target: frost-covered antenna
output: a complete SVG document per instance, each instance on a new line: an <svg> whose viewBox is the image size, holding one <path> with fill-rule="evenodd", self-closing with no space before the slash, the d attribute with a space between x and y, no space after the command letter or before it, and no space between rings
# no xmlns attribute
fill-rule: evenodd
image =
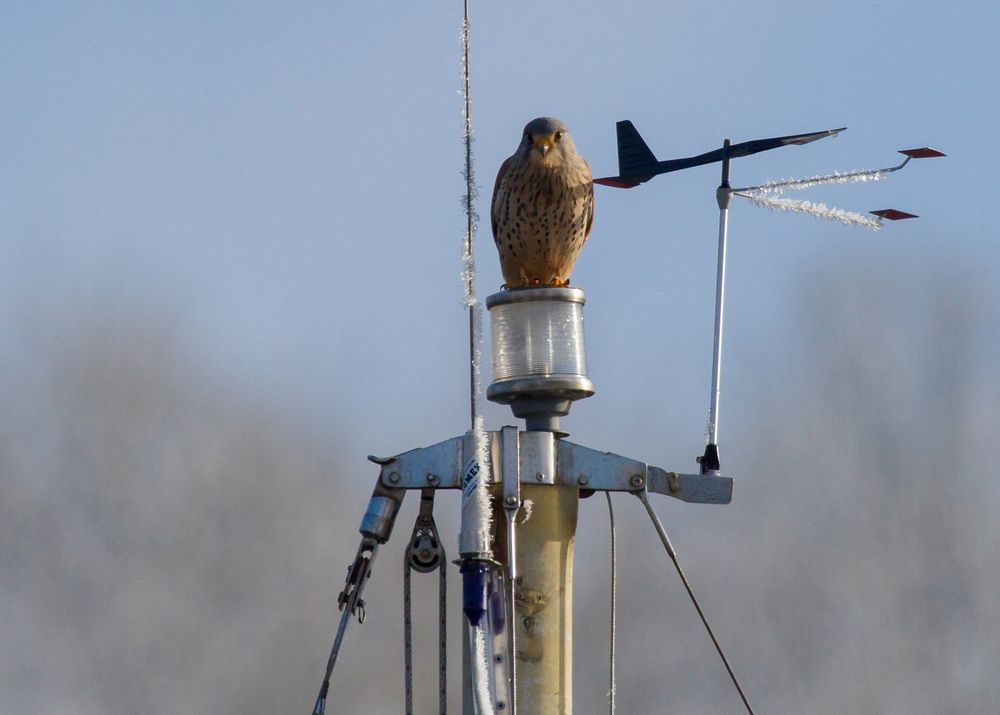
<svg viewBox="0 0 1000 715"><path fill-rule="evenodd" d="M470 448L463 458L461 520L459 537L460 569L463 579L463 610L466 615L466 631L472 663L466 663L465 681L469 682L477 712L483 715L492 715L496 698L494 691L495 680L489 670L491 643L489 623L485 617L489 594L496 586L498 576L497 565L492 552L492 513L487 483L490 467L488 440L480 407L482 320L482 310L476 297L474 247L478 218L474 205L478 192L474 175L470 72L470 29L468 0L464 0L461 37L462 55L462 81L464 134L464 167L465 191L463 202L466 218L466 228L463 255L464 302L468 310L470 379L469 388L471 427L466 441Z"/></svg>
<svg viewBox="0 0 1000 715"><path fill-rule="evenodd" d="M481 333L477 305L475 277L474 242L478 218L473 204L479 193L475 183L472 146L473 141L469 58L470 50L468 0L464 1L461 37L462 50L463 134L464 156L463 175L466 190L462 201L466 217L466 226L463 257L464 302L468 310L469 332L469 360L470 376L469 383L471 428L476 430L480 413L478 401L479 387L479 345Z"/></svg>
<svg viewBox="0 0 1000 715"><path fill-rule="evenodd" d="M619 176L595 179L595 183L620 188L632 188L660 174L716 162L722 162L722 174L716 197L720 209L713 346L712 378L706 448L699 460L702 474L719 474L718 434L722 339L729 210L733 195L745 198L755 205L778 210L805 213L815 217L876 230L882 227L882 219L895 220L917 217L913 214L889 208L870 212L878 218L873 219L856 212L828 207L824 204L783 198L781 194L786 190L797 190L825 184L876 181L904 167L911 159L945 156L940 151L926 147L899 151L907 157L899 165L878 169L836 173L800 179L784 180L735 189L730 187L730 164L733 159L784 146L806 144L823 138L836 136L847 127L809 133L755 140L733 144L726 138L722 148L687 158L658 161L630 120L617 122Z"/></svg>

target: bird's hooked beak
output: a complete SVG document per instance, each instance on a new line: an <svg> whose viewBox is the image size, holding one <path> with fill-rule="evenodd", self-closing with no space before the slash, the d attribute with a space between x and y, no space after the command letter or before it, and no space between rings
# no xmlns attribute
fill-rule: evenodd
<svg viewBox="0 0 1000 715"><path fill-rule="evenodd" d="M539 151L544 158L553 147L555 139L553 134L547 135L533 135L532 138L533 147Z"/></svg>

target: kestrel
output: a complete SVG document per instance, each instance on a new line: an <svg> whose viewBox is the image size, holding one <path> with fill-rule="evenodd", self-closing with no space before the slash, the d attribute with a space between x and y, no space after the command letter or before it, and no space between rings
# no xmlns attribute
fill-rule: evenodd
<svg viewBox="0 0 1000 715"><path fill-rule="evenodd" d="M578 255L591 230L594 210L594 197L592 177L588 163L577 153L571 135L563 122L550 116L533 119L526 125L518 148L500 167L495 184L491 208L491 224L507 289L535 286L566 286Z"/></svg>

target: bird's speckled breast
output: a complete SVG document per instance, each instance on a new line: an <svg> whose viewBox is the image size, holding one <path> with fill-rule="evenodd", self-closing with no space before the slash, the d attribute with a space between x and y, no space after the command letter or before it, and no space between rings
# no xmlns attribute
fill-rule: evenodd
<svg viewBox="0 0 1000 715"><path fill-rule="evenodd" d="M495 240L500 254L501 265L507 287L538 285L565 284L585 240L593 209L593 192L590 173L583 161L579 160L580 167L545 167L526 161L511 167L501 181L493 207L496 230Z"/></svg>

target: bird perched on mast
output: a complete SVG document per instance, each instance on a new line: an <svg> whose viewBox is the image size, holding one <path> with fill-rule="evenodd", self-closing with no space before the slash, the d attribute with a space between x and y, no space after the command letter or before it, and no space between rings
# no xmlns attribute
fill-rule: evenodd
<svg viewBox="0 0 1000 715"><path fill-rule="evenodd" d="M518 149L501 165L496 179L491 206L491 222L506 288L569 285L569 277L578 255L591 230L594 210L593 180L588 163L577 153L571 136L564 122L550 117L539 117L526 124Z"/></svg>

